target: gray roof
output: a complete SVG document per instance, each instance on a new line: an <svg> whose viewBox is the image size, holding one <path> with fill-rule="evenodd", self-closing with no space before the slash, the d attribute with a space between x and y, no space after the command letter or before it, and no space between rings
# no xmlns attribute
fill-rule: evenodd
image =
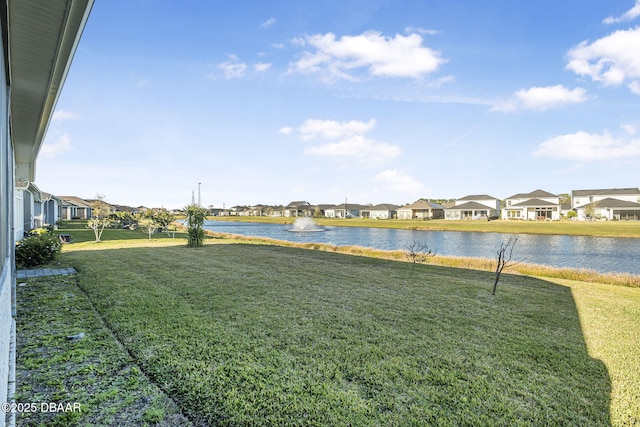
<svg viewBox="0 0 640 427"><path fill-rule="evenodd" d="M572 190L572 197L577 197L595 195L640 195L640 189L636 188L614 188L612 189L602 189L580 190Z"/></svg>
<svg viewBox="0 0 640 427"><path fill-rule="evenodd" d="M470 195L463 197L456 200L497 200L497 198L487 195Z"/></svg>
<svg viewBox="0 0 640 427"><path fill-rule="evenodd" d="M284 208L286 209L290 209L308 207L311 205L308 202L304 201L292 201Z"/></svg>
<svg viewBox="0 0 640 427"><path fill-rule="evenodd" d="M444 207L434 202L432 202L424 200L419 200L411 204L402 207L399 209L444 209Z"/></svg>
<svg viewBox="0 0 640 427"><path fill-rule="evenodd" d="M393 204L377 204L379 205L372 206L367 209L367 210L378 211L393 211L397 210L400 206Z"/></svg>
<svg viewBox="0 0 640 427"><path fill-rule="evenodd" d="M519 193L507 198L508 199L516 199L529 198L534 199L532 198L549 197L558 197L557 195L547 192L543 190L538 189L528 193Z"/></svg>
<svg viewBox="0 0 640 427"><path fill-rule="evenodd" d="M533 198L520 203L514 204L510 206L506 207L508 208L517 207L526 207L531 206L536 207L540 207L559 206L559 204L546 201L534 198Z"/></svg>
<svg viewBox="0 0 640 427"><path fill-rule="evenodd" d="M328 209L339 210L362 210L368 208L369 206L362 205L358 204L347 203L347 204L343 203L342 204L334 205L330 207L326 208Z"/></svg>
<svg viewBox="0 0 640 427"><path fill-rule="evenodd" d="M589 206L597 207L602 208L625 208L640 209L640 203L638 203L611 198L607 198L579 207L582 208Z"/></svg>
<svg viewBox="0 0 640 427"><path fill-rule="evenodd" d="M490 210L494 208L475 202L468 202L446 209L449 210Z"/></svg>
<svg viewBox="0 0 640 427"><path fill-rule="evenodd" d="M85 200L75 196L58 196L58 198L62 201L62 205L65 206L69 206L69 205L73 206L82 207L91 207L89 203Z"/></svg>

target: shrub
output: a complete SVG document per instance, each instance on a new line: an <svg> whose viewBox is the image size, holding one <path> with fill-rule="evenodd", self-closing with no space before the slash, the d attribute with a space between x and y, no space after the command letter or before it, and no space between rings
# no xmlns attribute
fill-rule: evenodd
<svg viewBox="0 0 640 427"><path fill-rule="evenodd" d="M15 251L16 263L16 268L29 268L43 265L54 260L61 250L62 244L57 236L51 233L40 233L23 239L17 242Z"/></svg>
<svg viewBox="0 0 640 427"><path fill-rule="evenodd" d="M205 233L204 229L200 228L195 228L188 228L188 247L199 247L203 246L204 239L205 237Z"/></svg>
<svg viewBox="0 0 640 427"><path fill-rule="evenodd" d="M203 227L204 222L206 218L206 210L198 205L192 204L185 208L187 216L188 234L188 247L199 247L203 246L205 234Z"/></svg>

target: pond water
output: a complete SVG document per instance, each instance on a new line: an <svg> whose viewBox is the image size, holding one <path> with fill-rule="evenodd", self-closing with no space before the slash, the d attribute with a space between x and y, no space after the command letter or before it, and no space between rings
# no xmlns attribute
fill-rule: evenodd
<svg viewBox="0 0 640 427"><path fill-rule="evenodd" d="M445 231L403 230L395 229L354 227L324 227L324 232L292 232L293 226L289 224L270 224L243 222L205 221L205 229L218 232L224 232L250 236L264 237L302 243L323 243L342 246L355 245L386 250L406 250L408 245L414 242L426 243L430 250L440 255L472 257L494 258L501 243L509 239L509 234ZM514 254L514 259L519 262L542 264L554 267L585 268L605 273L610 272L621 272L640 275L640 239L553 235L538 235L525 234L519 235Z"/></svg>

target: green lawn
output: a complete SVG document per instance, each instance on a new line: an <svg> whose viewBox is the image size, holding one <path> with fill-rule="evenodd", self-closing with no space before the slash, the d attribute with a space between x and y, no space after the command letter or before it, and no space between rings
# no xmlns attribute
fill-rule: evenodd
<svg viewBox="0 0 640 427"><path fill-rule="evenodd" d="M142 372L133 359L122 347L113 334L104 324L73 276L57 276L21 281L17 289L18 305L17 330L17 385L16 403L36 403L36 411L18 413L15 420L18 426L133 426L153 425L169 427L188 424L177 405ZM56 412L48 410L42 411L41 403L52 402L70 406L72 410ZM85 334L84 338L74 341L67 338L80 333Z"/></svg>
<svg viewBox="0 0 640 427"><path fill-rule="evenodd" d="M237 244L209 244L197 250L160 242L155 246L117 247L104 244L67 245L60 262L78 268L78 286L87 294L99 314L144 373L168 395L195 424L226 425L589 425L635 425L639 423L639 348L640 289L567 282L564 286L525 276L505 275L494 298L490 294L493 276L486 272L421 265L412 270L408 263L285 247Z"/></svg>

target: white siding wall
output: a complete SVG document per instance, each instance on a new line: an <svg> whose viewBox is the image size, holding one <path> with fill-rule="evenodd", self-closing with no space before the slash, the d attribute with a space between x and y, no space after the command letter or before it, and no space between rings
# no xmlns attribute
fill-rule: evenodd
<svg viewBox="0 0 640 427"><path fill-rule="evenodd" d="M10 376L9 372L15 361L11 351L11 332L14 321L13 311L14 305L13 297L15 288L14 263L14 241L15 235L12 231L14 224L14 160L13 148L10 142L8 123L9 122L7 81L5 79L6 73L3 65L0 69L0 264L0 403L7 402L8 397ZM5 413L0 412L0 427L5 425ZM5 64L3 54L4 50L0 50L0 63Z"/></svg>
<svg viewBox="0 0 640 427"><path fill-rule="evenodd" d="M24 191L20 190L15 190L14 215L14 229L15 231L14 236L14 240L17 241L24 237L24 200L23 202L24 195Z"/></svg>
<svg viewBox="0 0 640 427"><path fill-rule="evenodd" d="M371 211L370 212L370 218L375 219L389 219L389 211L381 210L382 211L377 210L373 210Z"/></svg>
<svg viewBox="0 0 640 427"><path fill-rule="evenodd" d="M398 219L412 219L412 210L410 209L400 209L397 211Z"/></svg>

